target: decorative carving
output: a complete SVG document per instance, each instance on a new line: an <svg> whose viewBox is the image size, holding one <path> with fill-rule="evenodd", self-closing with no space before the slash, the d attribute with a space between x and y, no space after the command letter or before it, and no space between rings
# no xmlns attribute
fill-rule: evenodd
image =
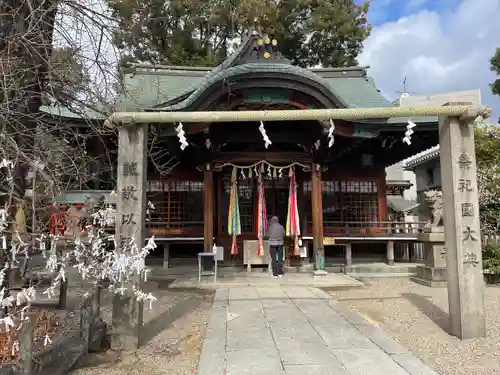
<svg viewBox="0 0 500 375"><path fill-rule="evenodd" d="M462 203L461 207L462 209L462 216L465 217L470 217L474 216L473 208L473 204L471 203Z"/></svg>
<svg viewBox="0 0 500 375"><path fill-rule="evenodd" d="M468 264L470 266L476 267L479 263L479 261L477 259L477 255L473 253L466 253L464 256L464 264Z"/></svg>
<svg viewBox="0 0 500 375"><path fill-rule="evenodd" d="M429 222L427 226L437 227L438 226L442 226L443 210L443 205L442 192L437 190L430 190L425 192L424 193L424 199L428 204L432 218L432 221Z"/></svg>

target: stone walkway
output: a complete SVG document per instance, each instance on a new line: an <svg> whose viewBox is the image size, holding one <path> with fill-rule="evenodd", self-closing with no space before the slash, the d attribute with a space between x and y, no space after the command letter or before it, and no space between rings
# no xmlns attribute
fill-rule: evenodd
<svg viewBox="0 0 500 375"><path fill-rule="evenodd" d="M269 287L262 286L225 288L217 289L199 363L197 375L394 375L437 375L433 371L357 313L352 312L335 300L325 292L316 288L293 286L278 285Z"/></svg>

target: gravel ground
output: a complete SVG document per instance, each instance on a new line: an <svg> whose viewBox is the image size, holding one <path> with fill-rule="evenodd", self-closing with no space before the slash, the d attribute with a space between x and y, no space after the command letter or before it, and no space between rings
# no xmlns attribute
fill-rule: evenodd
<svg viewBox="0 0 500 375"><path fill-rule="evenodd" d="M462 341L447 334L448 320L447 288L430 288L416 284L406 279L393 279L391 280L371 280L366 282L367 287L340 291L329 291L330 294L360 313L383 330L394 339L407 348L415 355L419 357L441 375L449 375L462 374L473 375L500 374L500 287L487 287L485 291L485 298L487 329L487 338L467 340Z"/></svg>
<svg viewBox="0 0 500 375"><path fill-rule="evenodd" d="M130 375L140 374L157 375L163 374L175 375L194 374L197 366L213 297L213 291L185 290L169 290L164 287L153 287L151 291L157 299L154 303L150 312L145 305L144 326L142 333L143 344L137 352L123 352L119 354L109 350L103 353L91 354L81 360L76 369L70 373L74 375L121 375L125 374ZM104 308L103 314L105 320L109 320L110 316L109 308Z"/></svg>

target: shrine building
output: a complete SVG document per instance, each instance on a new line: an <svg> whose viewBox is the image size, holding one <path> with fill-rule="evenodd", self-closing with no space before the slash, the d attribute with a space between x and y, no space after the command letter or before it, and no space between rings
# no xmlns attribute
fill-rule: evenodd
<svg viewBox="0 0 500 375"><path fill-rule="evenodd" d="M169 257L182 257L183 252L195 254L200 251L210 251L214 243L224 248L224 263L239 265L249 263L245 251L251 242L256 243L262 225L261 204L265 204L267 219L276 214L284 226L290 216L290 180L293 176L296 192L297 236L306 251L307 259L313 259L314 247L324 248L326 261L346 263L367 260L394 262L394 245L415 243L424 223L406 223L402 215L389 215L389 207L405 211L405 203L399 193L410 185L404 181L394 181L395 186L387 186L385 168L439 143L437 117L413 117L331 121L213 122L151 125L149 129L147 198L156 208L148 213L146 237L154 236ZM346 108L390 108L396 106L382 95L368 73L368 67L324 68L307 69L293 65L279 53L279 42L254 34L217 68L196 67L133 65L122 71L124 89L114 110L127 112L218 111L253 111ZM239 231L236 236L232 230L235 218L231 216L230 207L236 200L230 195L236 178ZM294 249L294 240L289 240L286 259L292 264L301 261ZM411 134L404 140L408 128Z"/></svg>

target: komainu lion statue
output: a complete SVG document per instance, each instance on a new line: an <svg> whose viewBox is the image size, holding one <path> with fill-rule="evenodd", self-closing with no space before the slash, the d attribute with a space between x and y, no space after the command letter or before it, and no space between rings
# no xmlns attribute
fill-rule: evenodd
<svg viewBox="0 0 500 375"><path fill-rule="evenodd" d="M424 198L428 205L429 206L432 219L432 221L429 220L427 226L436 227L442 225L443 215L443 205L442 192L437 190L430 190L425 192L424 193Z"/></svg>

